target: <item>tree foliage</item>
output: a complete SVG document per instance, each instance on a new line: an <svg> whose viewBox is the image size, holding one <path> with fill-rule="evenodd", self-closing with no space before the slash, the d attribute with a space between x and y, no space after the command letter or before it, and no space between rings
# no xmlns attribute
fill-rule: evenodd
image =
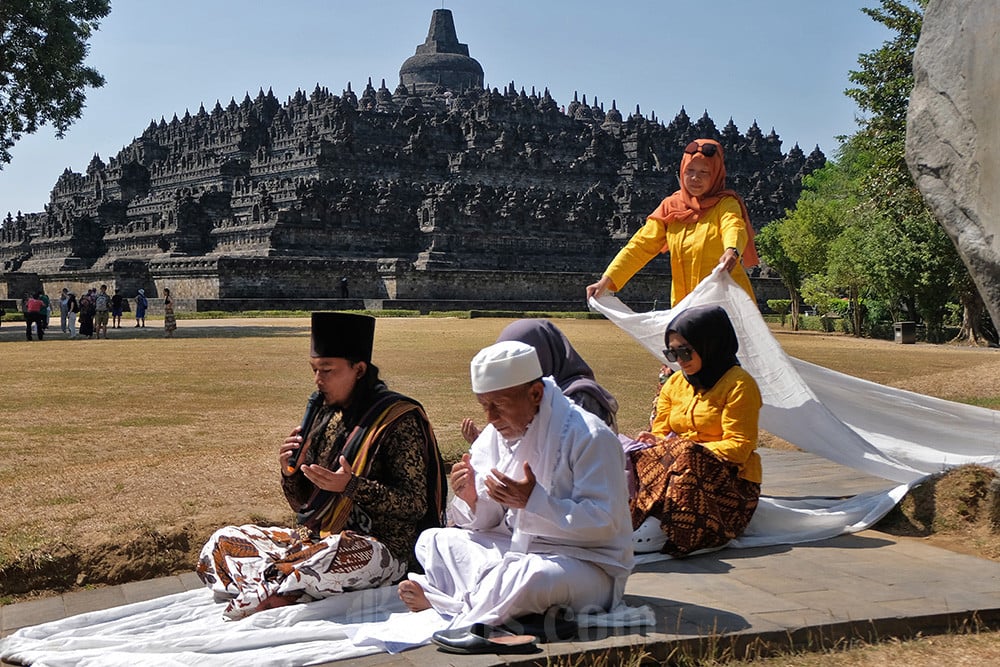
<svg viewBox="0 0 1000 667"><path fill-rule="evenodd" d="M844 92L866 113L859 121L859 132L844 139L836 158L806 179L800 200L765 238L780 238L780 249L765 245L761 252L766 261L794 262L803 299L820 310L839 299L847 299L852 331L857 335L889 327L881 319L923 321L929 340L941 340L950 302L959 301L965 310L977 311L977 294L968 290L971 282L954 246L925 204L905 164L906 115L913 83L912 59L918 41L927 0L881 0L878 7L861 10L892 31L893 37L871 52L859 55L860 70L849 72L853 87ZM969 326L983 319L967 311L962 321ZM968 336L978 340L978 330Z"/></svg>
<svg viewBox="0 0 1000 667"><path fill-rule="evenodd" d="M838 158L804 179L802 193L794 209L787 211L785 217L766 226L759 235L766 241L758 249L769 264L781 273L784 265L793 267L797 291L801 293L806 302L822 313L828 312L833 302L842 297L850 300L852 312L857 312L862 287L867 281L851 267L852 255L858 255L861 249L852 244L859 242L857 233L847 231L862 226L858 216L863 212L859 200L860 183L870 163L868 156L847 142L841 148ZM786 279L785 284L792 290Z"/></svg>
<svg viewBox="0 0 1000 667"><path fill-rule="evenodd" d="M54 127L57 137L61 138L72 123L82 115L88 87L96 88L104 85L104 78L97 70L83 64L89 49L88 41L102 19L110 12L110 0L1 0L0 5L0 167L13 159L10 150L24 134L32 134L48 122Z"/></svg>
<svg viewBox="0 0 1000 667"><path fill-rule="evenodd" d="M785 250L780 235L780 227L774 224L765 226L757 235L755 241L758 252L767 259L768 264L778 272L783 283L789 292L789 300L767 300L768 306L780 314L783 327L785 323L785 315L790 312L792 329L796 332L799 328L799 317L800 313L799 292L801 288L801 272L797 264L788 254ZM787 308L780 303L788 303Z"/></svg>
<svg viewBox="0 0 1000 667"><path fill-rule="evenodd" d="M857 137L862 149L871 151L875 157L874 172L889 169L895 177L904 176L899 184L911 182L904 160L904 153L899 150L905 140L907 108L914 83L912 62L922 26L923 12L928 0L881 0L880 8L862 8L863 12L895 33L894 37L875 50L859 56L860 69L849 73L849 80L857 86L844 91L868 116L860 121L861 129Z"/></svg>

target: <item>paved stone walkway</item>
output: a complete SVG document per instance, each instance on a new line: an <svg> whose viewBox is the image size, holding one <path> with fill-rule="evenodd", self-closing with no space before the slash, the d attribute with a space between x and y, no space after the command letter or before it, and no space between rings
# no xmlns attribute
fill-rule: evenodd
<svg viewBox="0 0 1000 667"><path fill-rule="evenodd" d="M872 638L944 631L977 621L987 624L1000 623L1000 563L947 551L914 539L901 539L872 530L819 542L739 550L730 549L682 560L668 560L636 567L625 593L629 604L649 604L656 612L656 627L617 631L614 635L591 633L576 640L542 645L542 652L528 656L448 656L430 645L396 655L378 655L330 664L345 666L389 665L411 667L452 664L467 666L542 664L558 655L579 656L642 651L662 660L673 651L717 647L741 655L749 648L762 645L831 645L845 637ZM194 574L184 575L80 592L0 608L0 634L6 635L17 629L74 614L147 599L201 586ZM804 453L761 450L766 472L764 493L777 496L842 495L883 488L889 484Z"/></svg>

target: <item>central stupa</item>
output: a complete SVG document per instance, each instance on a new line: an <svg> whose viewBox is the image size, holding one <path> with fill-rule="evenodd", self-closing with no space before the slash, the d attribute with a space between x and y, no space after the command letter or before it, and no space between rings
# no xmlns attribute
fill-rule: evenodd
<svg viewBox="0 0 1000 667"><path fill-rule="evenodd" d="M439 9L433 12L427 37L424 43L417 46L415 54L406 60L400 68L400 82L410 91L421 95L433 93L439 85L456 93L473 88L482 88L484 80L483 70L479 62L469 56L468 44L459 43L451 10Z"/></svg>

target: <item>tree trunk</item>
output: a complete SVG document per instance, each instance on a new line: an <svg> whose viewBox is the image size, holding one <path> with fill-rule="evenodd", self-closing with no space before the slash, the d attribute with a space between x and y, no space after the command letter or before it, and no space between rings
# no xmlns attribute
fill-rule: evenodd
<svg viewBox="0 0 1000 667"><path fill-rule="evenodd" d="M861 337L863 315L861 311L861 307L859 294L859 290L852 286L849 290L849 299L851 306L853 333L854 337Z"/></svg>
<svg viewBox="0 0 1000 667"><path fill-rule="evenodd" d="M973 288L959 291L959 300L963 310L962 323L959 332L951 342L980 346L986 346L997 343L989 338L982 329L981 324L985 311L985 305L978 291Z"/></svg>
<svg viewBox="0 0 1000 667"><path fill-rule="evenodd" d="M788 289L791 303L790 308L791 325L792 331L798 331L800 324L800 303L797 289L786 285Z"/></svg>

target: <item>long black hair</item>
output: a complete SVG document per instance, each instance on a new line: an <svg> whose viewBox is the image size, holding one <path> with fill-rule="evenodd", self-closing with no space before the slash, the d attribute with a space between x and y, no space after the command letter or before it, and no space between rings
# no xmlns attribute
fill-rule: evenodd
<svg viewBox="0 0 1000 667"><path fill-rule="evenodd" d="M387 391L387 385L380 377L379 368L371 362L364 359L345 357L352 367L361 362L366 364L366 371L358 380L353 389L349 406L345 411L345 421L352 422L359 418L364 411L373 403L376 396L383 391Z"/></svg>

